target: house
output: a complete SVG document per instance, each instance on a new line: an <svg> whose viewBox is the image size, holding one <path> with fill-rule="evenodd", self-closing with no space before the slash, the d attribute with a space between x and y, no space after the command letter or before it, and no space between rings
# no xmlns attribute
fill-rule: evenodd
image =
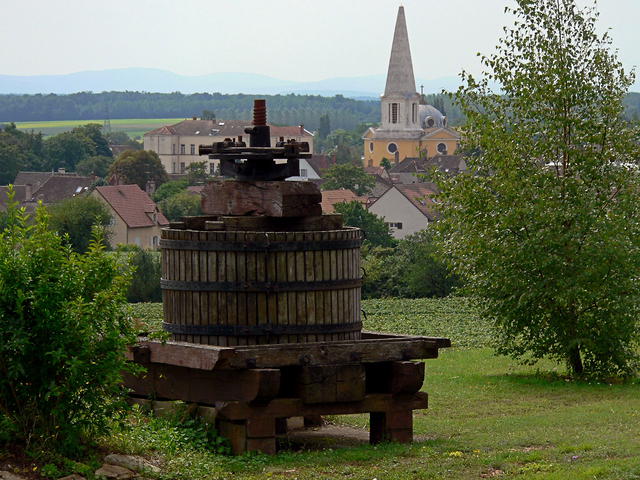
<svg viewBox="0 0 640 480"><path fill-rule="evenodd" d="M435 107L427 104L425 95L417 94L405 17L404 9L401 5L398 10L384 94L381 98L381 120L379 128L369 128L363 136L364 146L364 166L379 166L385 158L396 164L408 157L413 157L420 152L421 156L449 155L456 152L461 136L454 130L448 127L446 117Z"/></svg>
<svg viewBox="0 0 640 480"><path fill-rule="evenodd" d="M434 197L437 192L437 187L430 183L417 183L415 184L394 184L369 206L369 211L383 218L389 226L394 237L400 239L424 229L437 218Z"/></svg>
<svg viewBox="0 0 640 480"><path fill-rule="evenodd" d="M94 181L94 177L82 176L72 173L65 172L63 168L56 172L19 172L14 182L14 189L16 193L15 199L32 212L40 201L45 205L52 205L67 199L87 192ZM4 199L0 198L0 210L5 209L2 202L6 202L6 194L5 192ZM6 187L2 188L6 191Z"/></svg>
<svg viewBox="0 0 640 480"><path fill-rule="evenodd" d="M366 197L359 197L352 191L348 189L339 189L335 190L322 190L322 199L321 204L323 213L335 213L335 204L340 203L345 203L353 201L357 201L366 205Z"/></svg>
<svg viewBox="0 0 640 480"><path fill-rule="evenodd" d="M31 197L31 186L27 185L14 185L13 187L14 195L13 200L18 203L22 204L26 199ZM9 186L0 186L0 212L3 212L7 210L9 198L8 199L9 190Z"/></svg>
<svg viewBox="0 0 640 480"><path fill-rule="evenodd" d="M160 229L169 225L168 221L148 195L137 185L118 185L114 186L98 186L91 194L106 204L112 216L111 245L126 244L133 244L146 248L155 248L159 247Z"/></svg>
<svg viewBox="0 0 640 480"><path fill-rule="evenodd" d="M144 149L153 151L158 154L167 173L172 174L185 173L186 169L192 162L208 162L210 174L214 174L218 161L210 161L207 156L199 156L199 146L204 145L210 145L216 142L221 142L228 138L235 138L242 137L248 143L249 137L244 130L251 122L240 120L205 120L195 118L185 120L176 124L161 127L144 134ZM289 139L294 139L299 142L305 142L309 143L310 152L313 152L313 134L301 126L271 126L271 144L275 146L280 138Z"/></svg>

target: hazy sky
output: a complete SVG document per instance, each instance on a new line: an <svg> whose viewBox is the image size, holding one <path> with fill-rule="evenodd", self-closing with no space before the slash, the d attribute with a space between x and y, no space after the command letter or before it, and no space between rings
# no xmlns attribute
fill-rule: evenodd
<svg viewBox="0 0 640 480"><path fill-rule="evenodd" d="M0 74L22 75L55 74L126 67L152 67L190 75L220 72L244 72L259 73L282 79L307 81L339 76L355 76L386 73L398 1L389 0L68 0L0 0ZM404 0L416 77L428 79L456 75L464 68L475 73L480 70L476 52L490 53L509 18L502 11L512 0ZM599 0L601 29L609 28L621 60L626 67L640 65L640 0Z"/></svg>

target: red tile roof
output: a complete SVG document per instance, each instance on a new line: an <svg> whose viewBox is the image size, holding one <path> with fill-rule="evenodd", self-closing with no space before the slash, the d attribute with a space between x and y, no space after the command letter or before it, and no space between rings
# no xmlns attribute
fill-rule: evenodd
<svg viewBox="0 0 640 480"><path fill-rule="evenodd" d="M158 210L156 205L147 194L137 185L119 185L115 186L105 186L97 187L96 190L121 218L124 220L128 227L132 228L153 226L156 224L153 219L154 214L156 214L157 224L164 227L170 223L163 214Z"/></svg>
<svg viewBox="0 0 640 480"><path fill-rule="evenodd" d="M435 185L428 183L417 183L415 184L399 184L395 186L399 191L431 221L433 221L436 217L435 203L432 198L437 194L437 188Z"/></svg>
<svg viewBox="0 0 640 480"><path fill-rule="evenodd" d="M334 205L338 203L356 201L366 204L366 198L357 196L353 191L346 189L340 189L336 190L322 190L322 200L321 204L323 213L331 213L335 212Z"/></svg>

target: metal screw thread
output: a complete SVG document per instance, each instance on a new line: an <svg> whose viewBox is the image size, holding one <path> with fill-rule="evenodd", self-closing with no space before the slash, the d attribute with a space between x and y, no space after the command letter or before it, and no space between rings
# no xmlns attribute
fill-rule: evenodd
<svg viewBox="0 0 640 480"><path fill-rule="evenodd" d="M253 126L266 126L267 115L266 108L266 101L263 99L254 99L253 120Z"/></svg>

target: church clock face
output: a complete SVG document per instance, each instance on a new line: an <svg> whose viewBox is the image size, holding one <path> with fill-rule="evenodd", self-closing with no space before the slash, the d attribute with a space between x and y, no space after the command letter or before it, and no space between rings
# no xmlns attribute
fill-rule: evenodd
<svg viewBox="0 0 640 480"><path fill-rule="evenodd" d="M395 153L398 149L396 144L392 142L388 144L387 148L390 153Z"/></svg>

